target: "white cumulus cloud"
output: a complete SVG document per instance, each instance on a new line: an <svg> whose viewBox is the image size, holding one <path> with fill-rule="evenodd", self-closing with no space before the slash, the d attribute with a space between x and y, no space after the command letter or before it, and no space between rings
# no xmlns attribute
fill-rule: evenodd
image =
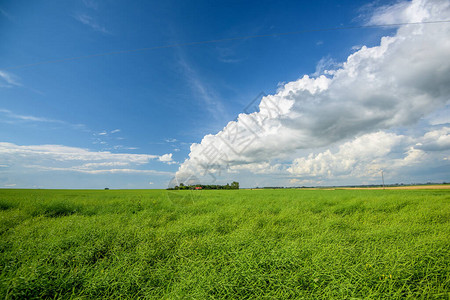
<svg viewBox="0 0 450 300"><path fill-rule="evenodd" d="M327 150L295 159L287 170L291 175L301 178L307 178L326 179L343 177L362 178L378 177L381 171L385 171L389 174L399 174L403 170L410 170L416 168L423 170L442 167L450 153L450 127L443 127L426 131L423 135L416 137L380 131L380 132L366 134L339 145L336 151ZM402 173L408 174L410 172L406 171Z"/></svg>
<svg viewBox="0 0 450 300"><path fill-rule="evenodd" d="M364 175L378 173L381 169L380 164L385 156L391 152L392 148L400 143L406 137L390 133L378 132L365 135L351 141L345 143L339 146L339 150L335 153L329 150L316 154L310 154L309 156L295 159L292 165L287 171L294 175L301 176L326 177L345 175Z"/></svg>
<svg viewBox="0 0 450 300"><path fill-rule="evenodd" d="M180 167L177 174L190 173L198 174L215 173L225 169L232 171L252 166L274 167L273 160L287 160L298 150L309 150L345 143L350 139L361 137L361 139L341 146L336 158L334 154L326 151L293 164L289 170L294 173L305 172L320 175L352 170L360 163L367 160L364 146L370 146L370 154L379 159L390 152L389 141L395 144L406 137L379 132L413 125L429 114L449 104L450 96L450 23L407 25L399 27L395 35L383 37L378 46L372 47L363 46L351 55L342 64L334 63L335 69L322 71L323 63L318 67L324 75L317 77L304 76L279 88L277 93L262 98L258 112L239 115L236 121L229 122L225 128L217 134L205 136L200 143L191 145L189 157ZM377 24L404 22L422 22L450 19L450 1L435 1L415 0L411 2L400 2L392 6L383 7L374 13L370 23ZM403 159L415 159L423 150L416 147ZM381 134L388 144L382 147L371 139L381 139ZM350 156L354 160L340 159ZM447 145L445 141L436 146Z"/></svg>
<svg viewBox="0 0 450 300"><path fill-rule="evenodd" d="M174 164L177 162L173 161L172 157L172 153L168 153L170 154L165 154L159 157L159 161L163 162L167 164Z"/></svg>

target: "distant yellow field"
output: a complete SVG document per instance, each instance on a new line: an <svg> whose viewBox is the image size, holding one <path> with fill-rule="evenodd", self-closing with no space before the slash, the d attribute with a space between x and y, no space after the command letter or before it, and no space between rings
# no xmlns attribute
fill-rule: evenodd
<svg viewBox="0 0 450 300"><path fill-rule="evenodd" d="M444 184L440 185L418 185L406 186L384 187L346 187L324 188L302 188L300 189L317 190L384 190L382 189L391 190L408 190L429 189L450 189L450 184Z"/></svg>
<svg viewBox="0 0 450 300"><path fill-rule="evenodd" d="M446 184L448 185L424 185L406 186L388 187L382 188L384 187L369 187L341 188L338 189L361 189L376 190L385 189L394 190L398 189L402 190L417 189L450 189L450 185Z"/></svg>

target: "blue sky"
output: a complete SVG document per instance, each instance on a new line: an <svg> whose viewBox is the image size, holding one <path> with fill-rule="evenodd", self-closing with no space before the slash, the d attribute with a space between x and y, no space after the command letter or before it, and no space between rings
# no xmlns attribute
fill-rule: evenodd
<svg viewBox="0 0 450 300"><path fill-rule="evenodd" d="M298 34L242 39L194 45L181 45L192 42L328 28L446 20L450 19L447 1L257 1L108 1L81 0L77 1L0 1L0 187L79 188L166 188L170 182L195 180L203 183L240 181L242 186L281 185L285 186L378 183L380 170L385 170L387 182L450 181L449 91L450 82L448 40L449 24L396 26L327 31L311 31ZM247 147L237 150L237 145L224 144L220 135L235 125L244 124L245 116L268 117L269 121L256 126L262 133ZM259 105L261 92L269 96L262 102L276 104L277 116L259 107L254 114L245 107ZM139 51L127 51L167 45L179 46ZM383 46L382 37L391 37L394 41ZM212 148L216 159L209 158L204 154ZM358 79L348 80L350 72L358 72ZM424 64L414 66L415 54ZM123 53L98 55L118 51Z"/></svg>

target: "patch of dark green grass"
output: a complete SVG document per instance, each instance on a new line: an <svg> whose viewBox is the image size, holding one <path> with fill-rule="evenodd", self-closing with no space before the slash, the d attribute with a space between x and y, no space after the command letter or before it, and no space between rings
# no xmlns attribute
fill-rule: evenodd
<svg viewBox="0 0 450 300"><path fill-rule="evenodd" d="M68 216L76 213L81 211L81 206L67 201L61 200L56 200L58 201L53 201L41 203L37 204L32 210L31 213L32 216L40 216L40 215L48 217L57 217Z"/></svg>
<svg viewBox="0 0 450 300"><path fill-rule="evenodd" d="M7 210L17 207L17 205L11 202L3 200L4 199L0 199L0 211L5 210Z"/></svg>

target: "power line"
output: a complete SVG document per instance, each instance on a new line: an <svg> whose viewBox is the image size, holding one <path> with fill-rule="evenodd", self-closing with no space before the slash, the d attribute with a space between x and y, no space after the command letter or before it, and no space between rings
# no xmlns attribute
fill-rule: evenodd
<svg viewBox="0 0 450 300"><path fill-rule="evenodd" d="M112 55L155 50L160 49L207 44L248 39L271 37L280 36L294 35L315 32L336 31L340 30L363 29L371 28L392 27L408 25L433 24L446 23L450 23L450 20L442 20L438 21L411 22L401 23L386 24L374 25L366 25L356 26L338 27L315 29L310 29L297 31L268 34L254 35L210 40L193 42L179 43L143 48L132 49L126 50L122 50L100 53L80 56L70 57L39 62L6 68L3 70L9 70L41 65L89 58Z"/></svg>

